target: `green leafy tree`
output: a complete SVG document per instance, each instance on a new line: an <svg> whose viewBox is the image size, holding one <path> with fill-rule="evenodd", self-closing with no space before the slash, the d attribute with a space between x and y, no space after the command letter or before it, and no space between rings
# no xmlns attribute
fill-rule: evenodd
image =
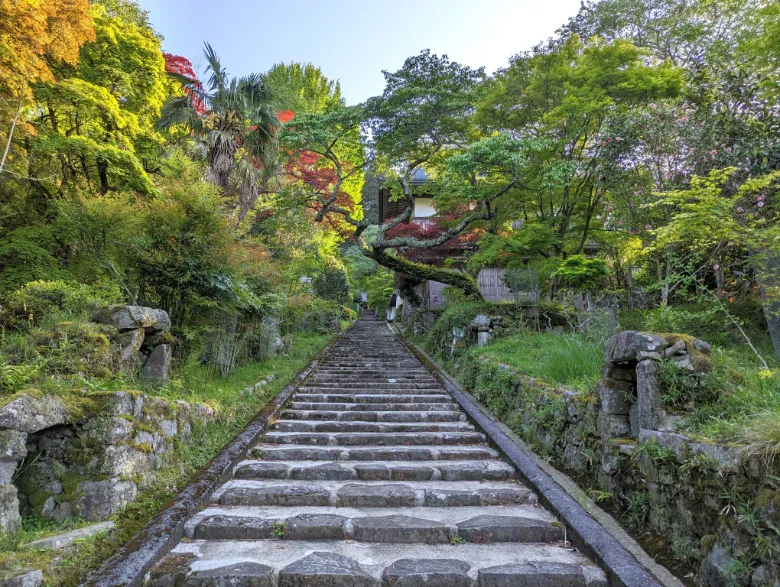
<svg viewBox="0 0 780 587"><path fill-rule="evenodd" d="M326 78L320 68L308 63L304 64L296 63L278 63L264 76L269 86L278 97L285 108L292 111L297 115L305 113L322 113L346 105L341 95L340 83Z"/></svg>

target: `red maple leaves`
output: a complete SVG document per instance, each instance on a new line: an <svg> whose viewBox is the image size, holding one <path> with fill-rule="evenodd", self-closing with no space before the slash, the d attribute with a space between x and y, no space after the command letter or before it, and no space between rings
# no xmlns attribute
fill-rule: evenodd
<svg viewBox="0 0 780 587"><path fill-rule="evenodd" d="M207 108L198 92L202 90L202 86L198 79L191 62L184 57L167 53L163 53L166 71L170 73L176 73L186 78L191 82L194 89L190 87L185 87L184 92L189 96L192 101L193 108L201 115L207 113Z"/></svg>

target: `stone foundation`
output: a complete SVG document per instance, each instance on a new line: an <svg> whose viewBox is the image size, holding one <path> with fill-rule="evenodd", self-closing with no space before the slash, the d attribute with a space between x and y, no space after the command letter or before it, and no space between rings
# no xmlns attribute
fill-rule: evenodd
<svg viewBox="0 0 780 587"><path fill-rule="evenodd" d="M19 395L0 409L0 533L15 533L21 526L20 512L54 520L61 520L76 516L88 521L98 521L108 518L136 498L137 492L154 481L156 471L165 466L177 443L188 440L194 425L202 425L214 418L214 411L205 405L173 401L128 391L124 392L99 392L68 399L68 405L58 396L28 393Z"/></svg>

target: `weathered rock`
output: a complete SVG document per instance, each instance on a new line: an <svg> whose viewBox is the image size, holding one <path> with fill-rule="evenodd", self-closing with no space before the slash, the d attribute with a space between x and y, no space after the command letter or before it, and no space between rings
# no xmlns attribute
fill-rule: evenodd
<svg viewBox="0 0 780 587"><path fill-rule="evenodd" d="M694 339L691 344L694 350L706 355L712 355L712 348L710 344L705 341L698 339Z"/></svg>
<svg viewBox="0 0 780 587"><path fill-rule="evenodd" d="M636 360L638 353L643 352L662 352L669 344L660 336L632 331L623 331L610 338L605 345L604 360L610 363L622 363Z"/></svg>
<svg viewBox="0 0 780 587"><path fill-rule="evenodd" d="M513 587L523 585L532 585L536 587L587 587L584 572L580 566L551 562L528 562L530 563L511 564L479 570L479 587Z"/></svg>
<svg viewBox="0 0 780 587"><path fill-rule="evenodd" d="M597 386L600 402L600 409L607 414L622 415L628 415L632 404L629 400L629 392L619 389L617 385L613 385L618 383L625 384L628 382L620 381L606 381L602 380ZM630 383L628 388L631 389Z"/></svg>
<svg viewBox="0 0 780 587"><path fill-rule="evenodd" d="M400 515L390 515L388 516L373 516L353 519L354 539L363 542L402 543L423 543L428 544L447 543L456 535L455 528L442 522Z"/></svg>
<svg viewBox="0 0 780 587"><path fill-rule="evenodd" d="M265 355L268 356L275 356L283 346L284 342L279 329L280 322L279 318L271 316L264 316L261 328L261 334L266 344Z"/></svg>
<svg viewBox="0 0 780 587"><path fill-rule="evenodd" d="M115 479L100 481L90 481L79 483L77 491L77 507L80 517L88 521L100 521L109 517L134 500L137 493L137 487L133 482Z"/></svg>
<svg viewBox="0 0 780 587"><path fill-rule="evenodd" d="M661 399L660 378L660 366L656 361L645 360L638 363L636 368L637 384L638 425L642 429L656 429L665 416Z"/></svg>
<svg viewBox="0 0 780 587"><path fill-rule="evenodd" d="M385 569L382 576L383 582L383 587L417 587L421 585L428 587L470 587L472 584L468 572L471 566L466 562L453 559L402 559L396 561Z"/></svg>
<svg viewBox="0 0 780 587"><path fill-rule="evenodd" d="M34 433L66 422L67 416L64 402L58 397L49 395L35 396L23 394L0 408L0 428L8 428L28 433Z"/></svg>
<svg viewBox="0 0 780 587"><path fill-rule="evenodd" d="M286 526L284 528L284 538L292 540L343 540L345 537L343 525L346 518L338 515L328 514L301 514L287 520Z"/></svg>
<svg viewBox="0 0 780 587"><path fill-rule="evenodd" d="M725 547L717 542L710 554L702 561L699 572L699 578L706 587L728 587L733 584L732 581L733 574L732 570L736 564L736 561Z"/></svg>
<svg viewBox="0 0 780 587"><path fill-rule="evenodd" d="M126 305L112 305L100 311L92 318L93 322L112 325L119 330L132 330L142 328L148 333L170 330L171 324L167 311L147 307Z"/></svg>
<svg viewBox="0 0 780 587"><path fill-rule="evenodd" d="M688 353L688 349L686 344L684 340L679 340L672 345L664 350L664 357L669 357L683 355Z"/></svg>
<svg viewBox="0 0 780 587"><path fill-rule="evenodd" d="M274 573L272 567L252 562L242 562L226 566L193 572L187 579L186 587L214 587L218 586L243 587L274 587Z"/></svg>
<svg viewBox="0 0 780 587"><path fill-rule="evenodd" d="M777 587L780 583L780 565L774 564L764 564L756 568L751 577L751 587Z"/></svg>
<svg viewBox="0 0 780 587"><path fill-rule="evenodd" d="M313 552L313 553L285 567L279 574L279 587L376 587L377 583L355 560L332 552Z"/></svg>
<svg viewBox="0 0 780 587"><path fill-rule="evenodd" d="M111 445L128 440L132 437L134 427L132 422L122 417L115 416L106 418L97 417L90 420L84 425L84 430L87 436L99 446Z"/></svg>
<svg viewBox="0 0 780 587"><path fill-rule="evenodd" d="M106 447L103 455L96 467L96 473L102 475L114 477L125 476L141 476L142 478L150 473L154 470L156 460L155 455L149 452L135 448L132 446L121 444L123 445L110 445Z"/></svg>
<svg viewBox="0 0 780 587"><path fill-rule="evenodd" d="M8 460L19 461L23 460L27 453L26 442L27 434L18 430L0 430L0 460Z"/></svg>
<svg viewBox="0 0 780 587"><path fill-rule="evenodd" d="M140 375L144 379L160 383L164 383L168 381L170 376L170 368L172 356L172 345L164 344L155 347L145 364Z"/></svg>
<svg viewBox="0 0 780 587"><path fill-rule="evenodd" d="M628 416L608 414L604 412L600 412L598 418L598 433L603 438L612 438L628 436L630 433L630 425Z"/></svg>
<svg viewBox="0 0 780 587"><path fill-rule="evenodd" d="M143 342L143 347L155 347L161 344L174 344L178 341L173 335L165 331L158 332L146 335Z"/></svg>
<svg viewBox="0 0 780 587"><path fill-rule="evenodd" d="M27 548L39 550L62 549L71 545L77 540L95 535L109 530L114 527L115 522L111 521L102 522L61 534L33 541L26 544Z"/></svg>
<svg viewBox="0 0 780 587"><path fill-rule="evenodd" d="M11 483L15 472L17 467L17 461L0 461L0 485L6 485Z"/></svg>
<svg viewBox="0 0 780 587"><path fill-rule="evenodd" d="M545 520L513 516L481 515L457 524L458 530L458 535L470 542L485 544L496 542L548 542L562 538L561 530Z"/></svg>
<svg viewBox="0 0 780 587"><path fill-rule="evenodd" d="M21 518L19 512L19 505L16 486L10 485L0 485L0 534L13 534L19 531L21 527Z"/></svg>
<svg viewBox="0 0 780 587"><path fill-rule="evenodd" d="M696 367L694 365L689 355L684 355L672 358L672 362L679 368L688 371L692 373L696 371Z"/></svg>
<svg viewBox="0 0 780 587"><path fill-rule="evenodd" d="M112 341L116 350L115 355L116 364L119 370L125 372L134 372L139 363L139 352L144 341L145 335L145 329L139 328L118 334Z"/></svg>
<svg viewBox="0 0 780 587"><path fill-rule="evenodd" d="M43 579L44 579L42 571L38 570L34 570L18 576L4 580L0 579L0 587L40 587L43 583Z"/></svg>

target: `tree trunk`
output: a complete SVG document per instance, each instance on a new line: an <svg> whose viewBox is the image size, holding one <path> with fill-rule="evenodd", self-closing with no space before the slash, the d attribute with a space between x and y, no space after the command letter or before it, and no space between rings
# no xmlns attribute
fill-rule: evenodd
<svg viewBox="0 0 780 587"><path fill-rule="evenodd" d="M381 265L394 271L404 273L422 280L436 281L462 289L468 296L478 300L484 300L475 280L465 273L458 271L417 263L409 260L400 255L389 255L384 249L363 248L364 254Z"/></svg>

